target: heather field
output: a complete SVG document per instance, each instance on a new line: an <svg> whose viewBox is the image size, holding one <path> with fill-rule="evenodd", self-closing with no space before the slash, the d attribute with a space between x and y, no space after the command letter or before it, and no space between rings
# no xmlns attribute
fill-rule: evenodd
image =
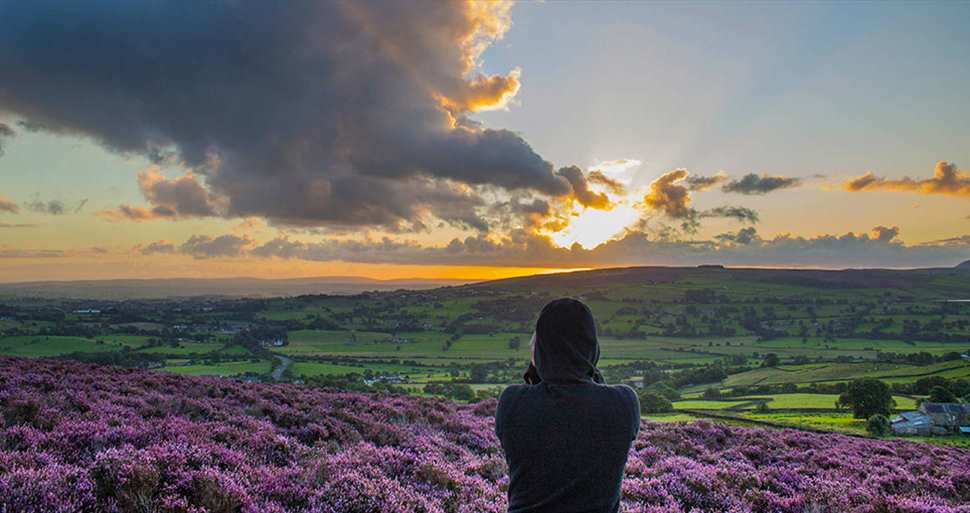
<svg viewBox="0 0 970 513"><path fill-rule="evenodd" d="M497 512L504 511L505 465L492 430L493 400L467 406L430 398L336 392L292 385L250 384L215 378L189 377L67 362L2 357L0 361L0 512L327 512L338 513L417 512ZM630 455L624 486L623 512L678 512L970 512L970 451L920 444L778 430L751 429L702 423L645 423Z"/></svg>

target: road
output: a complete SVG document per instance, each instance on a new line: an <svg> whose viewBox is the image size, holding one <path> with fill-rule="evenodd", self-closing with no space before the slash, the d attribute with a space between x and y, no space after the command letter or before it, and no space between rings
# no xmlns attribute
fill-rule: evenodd
<svg viewBox="0 0 970 513"><path fill-rule="evenodd" d="M284 356L276 355L275 354L275 358L279 360L279 364L273 368L271 375L274 381L283 381L285 371L288 369L293 362L290 358Z"/></svg>

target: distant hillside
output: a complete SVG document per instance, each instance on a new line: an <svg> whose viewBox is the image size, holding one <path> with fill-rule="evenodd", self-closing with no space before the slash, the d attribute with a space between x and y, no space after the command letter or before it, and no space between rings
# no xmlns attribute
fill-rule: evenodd
<svg viewBox="0 0 970 513"><path fill-rule="evenodd" d="M631 287L674 283L687 286L724 288L746 284L763 284L820 289L867 289L894 290L906 294L923 294L941 298L970 297L970 275L956 268L938 268L905 270L883 269L856 269L834 270L798 269L731 268L717 266L677 267L661 267L657 266L602 269L538 275L485 282L466 286L477 289L495 289L520 292L526 291L549 292L570 295Z"/></svg>
<svg viewBox="0 0 970 513"><path fill-rule="evenodd" d="M193 378L59 361L0 358L0 512L172 512L489 513L505 512L506 466L493 431L494 399L475 405L460 405L436 399L337 392L293 385L248 384L212 378ZM965 512L970 498L970 451L921 444L779 430L750 429L698 422L662 424L645 422L630 452L623 489L623 511L664 512Z"/></svg>
<svg viewBox="0 0 970 513"><path fill-rule="evenodd" d="M956 269L966 270L970 270L970 260L967 260L955 266Z"/></svg>
<svg viewBox="0 0 970 513"><path fill-rule="evenodd" d="M276 279L239 278L211 279L137 279L0 283L0 296L94 299L150 299L172 297L211 296L244 297L271 297L313 294L355 294L367 291L382 291L402 289L424 289L463 284L469 280L422 280L418 279L380 280L357 277L321 277L317 278Z"/></svg>

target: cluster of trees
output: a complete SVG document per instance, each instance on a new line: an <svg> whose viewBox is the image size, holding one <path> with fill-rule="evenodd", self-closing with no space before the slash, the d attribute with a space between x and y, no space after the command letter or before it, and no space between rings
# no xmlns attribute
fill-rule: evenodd
<svg viewBox="0 0 970 513"><path fill-rule="evenodd" d="M837 408L851 408L854 418L867 419L877 414L889 415L896 404L893 398L891 388L884 382L874 379L858 379L850 382L845 391L839 397L836 403Z"/></svg>
<svg viewBox="0 0 970 513"><path fill-rule="evenodd" d="M323 388L344 390L358 392L378 392L398 394L406 394L407 392L404 388L387 383L379 382L368 384L364 381L364 375L355 373L344 375L322 375L310 377L305 379L305 385Z"/></svg>
<svg viewBox="0 0 970 513"><path fill-rule="evenodd" d="M476 399L475 391L467 383L440 382L442 383L429 383L423 386L423 391L428 394L443 396L455 400L468 402Z"/></svg>
<svg viewBox="0 0 970 513"><path fill-rule="evenodd" d="M101 365L109 365L136 368L148 368L161 366L165 364L165 359L164 355L139 352L134 351L129 347L125 346L119 350L100 352L75 352L63 356L60 358Z"/></svg>
<svg viewBox="0 0 970 513"><path fill-rule="evenodd" d="M953 402L960 397L970 401L970 381L959 379L950 379L940 376L928 376L930 377L921 378L912 383L893 383L892 388L895 393L930 396L930 400L934 402ZM947 400L937 400L939 399L949 399Z"/></svg>
<svg viewBox="0 0 970 513"><path fill-rule="evenodd" d="M675 389L666 383L658 382L642 389L638 394L642 413L661 413L673 411L672 402L680 399L680 393Z"/></svg>

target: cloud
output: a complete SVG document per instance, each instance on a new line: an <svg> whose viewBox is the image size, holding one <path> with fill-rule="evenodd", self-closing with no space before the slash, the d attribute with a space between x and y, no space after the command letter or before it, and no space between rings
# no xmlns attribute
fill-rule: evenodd
<svg viewBox="0 0 970 513"><path fill-rule="evenodd" d="M970 178L966 171L957 168L956 164L948 162L941 161L936 163L933 178L917 179L907 177L897 180L893 180L877 176L872 171L843 183L843 189L852 192L882 190L902 192L912 192L927 195L946 195L962 197L970 197Z"/></svg>
<svg viewBox="0 0 970 513"><path fill-rule="evenodd" d="M699 217L713 217L728 218L736 220L740 222L747 222L753 224L759 222L759 216L757 212L749 208L738 206L720 206L702 212Z"/></svg>
<svg viewBox="0 0 970 513"><path fill-rule="evenodd" d="M664 214L673 219L689 219L696 216L696 211L690 207L690 189L682 183L689 173L686 169L675 169L662 175L651 183L643 201L646 206Z"/></svg>
<svg viewBox="0 0 970 513"><path fill-rule="evenodd" d="M179 246L178 252L202 259L205 258L238 256L242 254L247 247L253 244L253 240L245 236L239 236L228 234L215 237L200 235L195 235Z"/></svg>
<svg viewBox="0 0 970 513"><path fill-rule="evenodd" d="M890 242L896 239L901 231L898 226L888 227L879 225L873 228L870 233L870 238L883 242Z"/></svg>
<svg viewBox="0 0 970 513"><path fill-rule="evenodd" d="M575 166L570 166L561 168L557 171L557 175L564 177L572 187L574 199L583 206L601 210L609 210L613 208L613 204L609 199L606 194L593 191L589 188L589 184L586 177L581 169Z"/></svg>
<svg viewBox="0 0 970 513"><path fill-rule="evenodd" d="M776 190L795 187L801 184L801 179L796 177L775 176L766 174L760 175L750 173L739 179L733 180L724 185L721 189L725 192L749 195L762 195Z"/></svg>
<svg viewBox="0 0 970 513"><path fill-rule="evenodd" d="M119 221L123 220L138 221L143 221L164 218L175 218L176 212L166 207L155 207L150 209L141 207L126 205L122 205L115 209L97 211L96 215L108 221Z"/></svg>
<svg viewBox="0 0 970 513"><path fill-rule="evenodd" d="M4 152L4 147L5 139L14 137L17 133L7 125L1 122L0 123L0 156L3 156Z"/></svg>
<svg viewBox="0 0 970 513"><path fill-rule="evenodd" d="M709 176L703 176L699 175L693 176L688 176L686 179L688 189L694 192L702 192L707 190L727 181L729 177L724 173L723 172Z"/></svg>
<svg viewBox="0 0 970 513"><path fill-rule="evenodd" d="M19 206L11 200L8 199L0 195L0 212L6 212L15 214L19 212Z"/></svg>
<svg viewBox="0 0 970 513"><path fill-rule="evenodd" d="M895 228L875 227L872 233L823 234L812 237L801 237L784 234L768 239L761 238L752 226L737 231L718 235L711 240L687 241L649 237L643 233L631 232L620 238L606 242L592 249L558 247L547 237L519 232L505 238L490 238L482 235L454 239L444 246L423 246L414 241L376 240L328 240L312 242L278 238L253 247L247 254L253 257L370 263L455 265L491 265L562 268L640 265L694 265L704 263L720 263L728 265L843 267L912 267L951 266L970 258L970 236L908 246L900 241Z"/></svg>
<svg viewBox="0 0 970 513"><path fill-rule="evenodd" d="M25 259L48 258L58 258L68 256L68 253L62 250L50 249L23 249L0 247L0 259Z"/></svg>
<svg viewBox="0 0 970 513"><path fill-rule="evenodd" d="M716 240L722 243L734 243L743 245L747 245L753 242L760 240L757 231L754 227L747 227L741 229L736 232L729 232L720 234L715 236L715 240Z"/></svg>
<svg viewBox="0 0 970 513"><path fill-rule="evenodd" d="M599 170L594 169L588 173L587 178L588 182L603 186L612 193L618 195L622 195L626 194L626 186L621 182L615 179L606 176L606 174Z"/></svg>
<svg viewBox="0 0 970 513"><path fill-rule="evenodd" d="M176 251L175 245L164 241L157 241L143 246L135 246L137 251L144 255L163 254L170 254Z"/></svg>
<svg viewBox="0 0 970 513"><path fill-rule="evenodd" d="M540 194L552 199L574 196L583 205L606 207L606 203L571 171L559 172L515 132L487 127L469 118L470 113L505 107L520 88L520 70L488 75L479 68L481 53L510 27L510 2L426 2L418 9L408 2L324 2L297 0L280 9L259 1L205 2L188 9L179 4L111 1L66 5L54 0L3 3L0 9L5 28L0 33L0 109L25 120L32 129L89 137L115 152L142 155L154 162L177 165L190 173L170 179L151 172L138 179L149 205L129 205L99 214L112 219L143 219L203 216L264 217L276 223L300 226L376 226L403 232L429 226L430 218L482 230L481 188ZM70 48L70 59L65 60L62 48Z"/></svg>
<svg viewBox="0 0 970 513"><path fill-rule="evenodd" d="M25 204L25 206L30 212L53 215L61 215L65 213L65 204L59 200L51 200L46 202L38 200L34 200Z"/></svg>

